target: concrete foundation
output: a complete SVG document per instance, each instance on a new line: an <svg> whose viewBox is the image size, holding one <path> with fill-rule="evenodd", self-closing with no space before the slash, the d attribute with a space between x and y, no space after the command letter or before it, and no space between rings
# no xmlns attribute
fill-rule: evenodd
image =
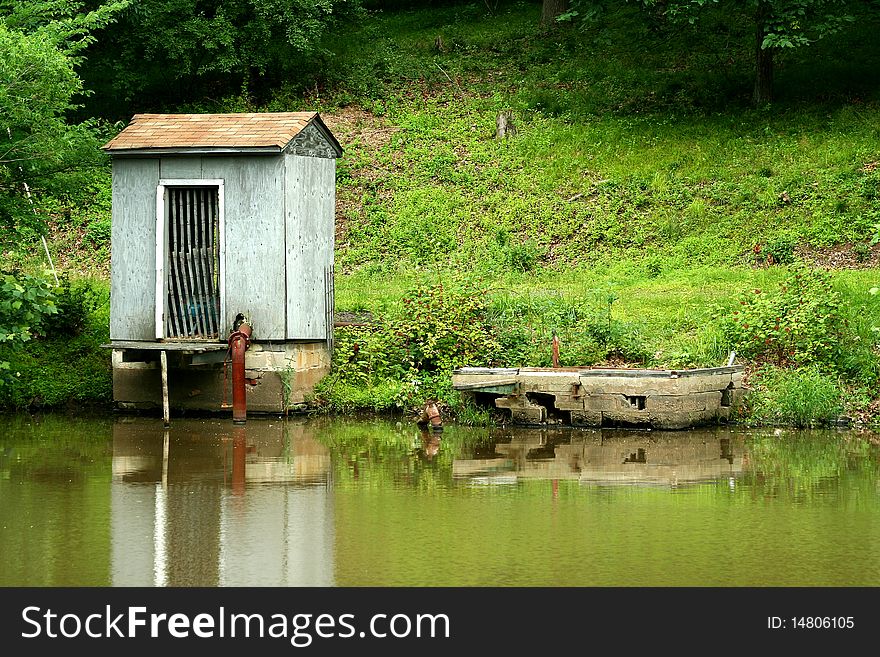
<svg viewBox="0 0 880 657"><path fill-rule="evenodd" d="M315 342L252 343L245 354L247 407L249 413L284 413L302 403L315 386L330 371L330 353L326 341ZM225 350L198 352L183 350L167 350L169 367L168 382L170 407L177 410L210 411L224 411L224 402L231 404L231 364L227 364L227 373L224 377ZM148 349L125 348L112 350L114 400L118 408L136 410L162 409L162 389L159 350L153 342Z"/></svg>
<svg viewBox="0 0 880 657"><path fill-rule="evenodd" d="M512 423L528 425L559 424L590 427L613 426L641 426L662 429L680 429L727 420L742 398L742 365L677 371L661 370L569 368L563 369L529 368L462 368L453 373L453 387L483 400L493 400L496 408L510 410Z"/></svg>

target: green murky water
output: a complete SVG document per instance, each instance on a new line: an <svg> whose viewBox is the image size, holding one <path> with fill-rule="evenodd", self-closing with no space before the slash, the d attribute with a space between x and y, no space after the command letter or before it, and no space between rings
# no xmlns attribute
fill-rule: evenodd
<svg viewBox="0 0 880 657"><path fill-rule="evenodd" d="M159 420L123 418L98 420L24 416L0 418L0 586L124 585L515 586L709 586L880 585L880 450L868 436L849 432L748 431L721 429L667 433L656 432L477 429L448 426L439 439L408 423L311 420L252 420L240 428L225 420L176 420L167 433Z"/></svg>

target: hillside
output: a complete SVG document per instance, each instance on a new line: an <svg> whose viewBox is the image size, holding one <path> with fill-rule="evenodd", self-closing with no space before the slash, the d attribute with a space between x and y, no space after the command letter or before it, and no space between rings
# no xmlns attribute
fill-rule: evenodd
<svg viewBox="0 0 880 657"><path fill-rule="evenodd" d="M412 408L426 396L439 396L466 416L447 382L449 367L462 363L549 365L551 333L561 336L563 364L626 363L678 367L721 363L742 338L731 326L733 308L745 290L776 291L798 264L831 269L830 279L840 303L819 318L828 335L805 330L805 343L839 341L839 352L780 358L757 352L745 361L756 368L755 420L810 423L848 413L869 418L877 392L878 263L880 256L880 55L876 23L865 22L778 60L775 104L756 109L751 106L751 26L730 14L711 14L694 28L646 18L631 7L546 33L538 28L539 5L521 2L490 13L481 5L373 13L360 28L331 44L334 65L322 82L304 95L285 86L263 101L240 97L179 108L202 111L319 109L346 151L337 168L337 312L368 310L381 319L374 330L340 330L337 370L322 390L318 403L337 410ZM62 264L73 273L106 279L109 248L109 177L105 171L96 177L90 203L59 212L51 244ZM431 320L413 316L406 301L432 298L438 297ZM496 117L510 111L516 134L496 139ZM802 408L782 410L784 391L803 388ZM415 354L414 343L428 338L444 346L434 354ZM359 344L360 360L349 363L353 344ZM477 296L481 304L464 309L463 300Z"/></svg>

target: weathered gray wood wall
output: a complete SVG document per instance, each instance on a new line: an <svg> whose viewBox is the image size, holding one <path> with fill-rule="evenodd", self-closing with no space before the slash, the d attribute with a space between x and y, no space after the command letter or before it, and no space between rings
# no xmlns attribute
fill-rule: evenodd
<svg viewBox="0 0 880 657"><path fill-rule="evenodd" d="M206 157L202 159L201 177L223 179L225 191L225 317L221 318L220 336L228 335L237 314L244 313L252 322L254 340L285 340L284 210L283 177L284 161L282 156L238 156L230 157Z"/></svg>
<svg viewBox="0 0 880 657"><path fill-rule="evenodd" d="M155 336L155 267L156 193L160 172L159 159L116 159L113 165L111 243L111 303L110 336L112 340L153 340Z"/></svg>
<svg viewBox="0 0 880 657"><path fill-rule="evenodd" d="M286 182L285 186L286 220L287 339L326 339L328 335L328 315L326 306L328 295L328 270L333 264L335 227L335 159L286 154Z"/></svg>

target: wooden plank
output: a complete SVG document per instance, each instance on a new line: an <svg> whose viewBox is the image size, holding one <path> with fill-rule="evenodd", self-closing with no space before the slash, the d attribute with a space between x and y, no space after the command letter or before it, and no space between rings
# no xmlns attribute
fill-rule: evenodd
<svg viewBox="0 0 880 657"><path fill-rule="evenodd" d="M183 210L183 234L184 246L182 253L187 275L184 285L188 285L186 299L186 312L192 328L192 335L202 335L197 308L197 297L195 283L194 266L192 250L192 224L191 189L181 190Z"/></svg>
<svg viewBox="0 0 880 657"><path fill-rule="evenodd" d="M216 326L213 321L211 288L208 272L208 260L211 256L207 247L208 229L209 223L207 219L207 198L211 191L208 187L197 191L198 201L198 222L197 226L198 244L198 259L200 270L201 293L203 298L203 310L205 314L207 332L212 336L217 336Z"/></svg>
<svg viewBox="0 0 880 657"><path fill-rule="evenodd" d="M519 368L498 368L476 367L464 367L453 370L453 374L470 375L515 375L519 373Z"/></svg>
<svg viewBox="0 0 880 657"><path fill-rule="evenodd" d="M224 351L228 349L228 344L224 342L203 342L181 341L150 342L146 341L113 341L109 343L101 345L102 348L129 350L157 350L191 352L197 353L213 351Z"/></svg>
<svg viewBox="0 0 880 657"><path fill-rule="evenodd" d="M496 390L489 390L489 388L496 389L506 388L504 394L508 394L514 391L517 384L517 379L513 378L506 378L502 379L491 379L484 381L477 382L459 383L453 382L452 387L457 390L466 391L482 391L493 392Z"/></svg>
<svg viewBox="0 0 880 657"><path fill-rule="evenodd" d="M208 240L208 249L209 253L208 268L211 284L211 313L214 318L214 328L218 336L220 335L220 291L218 285L218 270L220 254L218 243L220 226L219 221L219 209L218 204L220 189L213 189L208 196L208 219L209 223Z"/></svg>
<svg viewBox="0 0 880 657"><path fill-rule="evenodd" d="M168 387L168 373L167 354L165 350L161 350L160 353L162 388L163 411L163 419L165 427L170 426L170 413Z"/></svg>
<svg viewBox="0 0 880 657"><path fill-rule="evenodd" d="M167 242L167 188L158 184L156 194L156 209L155 260L156 275L155 280L155 338L160 339L166 337L166 330L167 274L167 259L165 246Z"/></svg>
<svg viewBox="0 0 880 657"><path fill-rule="evenodd" d="M198 179L202 178L202 158L197 156L193 157L187 157L175 156L173 157L164 157L160 159L160 177L163 179Z"/></svg>
<svg viewBox="0 0 880 657"><path fill-rule="evenodd" d="M332 319L332 309L328 309L327 281L324 276L325 268L332 267L335 208L334 160L321 158L286 155L285 204L287 305L287 339L327 340L328 324Z"/></svg>
<svg viewBox="0 0 880 657"><path fill-rule="evenodd" d="M204 310L205 296L202 283L200 250L199 241L199 227L200 219L198 213L198 205L197 200L200 189L191 189L186 192L190 208L188 225L189 245L188 253L193 265L194 286L193 295L193 301L199 325L199 332L202 337L206 337L210 335Z"/></svg>
<svg viewBox="0 0 880 657"><path fill-rule="evenodd" d="M332 355L334 344L333 338L335 311L335 235L336 198L335 194L336 180L336 158L332 159L323 159L320 165L322 178L321 183L321 226L323 230L322 249L321 256L325 264L329 269L328 283L329 287L327 314L325 321L325 332L328 336L328 349Z"/></svg>
<svg viewBox="0 0 880 657"><path fill-rule="evenodd" d="M159 162L155 159L131 158L113 161L112 208L111 298L110 334L113 339L148 340L155 339L155 327L156 286L155 275L156 253L156 197L159 174Z"/></svg>
<svg viewBox="0 0 880 657"><path fill-rule="evenodd" d="M177 337L186 337L192 335L192 327L190 323L188 311L185 300L189 296L186 281L186 274L182 256L183 224L182 216L183 212L182 197L180 190L174 190L174 216L175 234L173 254L176 265L176 274L177 292L176 297L182 331Z"/></svg>

